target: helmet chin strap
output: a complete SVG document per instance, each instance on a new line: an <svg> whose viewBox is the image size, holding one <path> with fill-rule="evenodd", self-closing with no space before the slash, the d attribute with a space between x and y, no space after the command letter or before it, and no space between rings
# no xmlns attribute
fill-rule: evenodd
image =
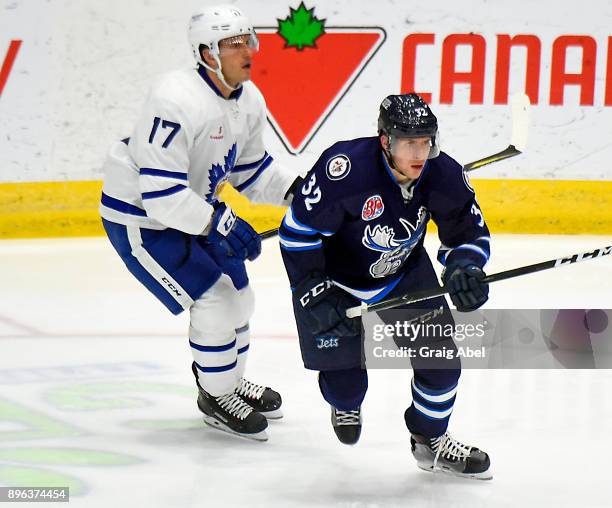
<svg viewBox="0 0 612 508"><path fill-rule="evenodd" d="M242 85L242 83L239 83L238 86L234 87L228 84L223 74L222 69L222 65L219 57L211 52L211 54L215 60L217 64L217 69L212 68L212 67L205 63L203 59L200 59L201 64L207 69L215 73L215 74L224 86L233 91L238 90Z"/></svg>
<svg viewBox="0 0 612 508"><path fill-rule="evenodd" d="M390 150L391 146L391 139L390 135L387 134L387 146L383 146L383 152L387 160L387 162L391 168L397 171L397 167L394 161L393 156Z"/></svg>
<svg viewBox="0 0 612 508"><path fill-rule="evenodd" d="M391 168L397 171L397 168L393 159L393 157L391 153L387 149L383 149L383 151L386 157L387 161L387 162Z"/></svg>

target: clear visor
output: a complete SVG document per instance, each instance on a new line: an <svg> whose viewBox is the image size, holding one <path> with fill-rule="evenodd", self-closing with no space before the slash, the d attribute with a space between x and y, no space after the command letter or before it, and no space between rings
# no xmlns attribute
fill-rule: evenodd
<svg viewBox="0 0 612 508"><path fill-rule="evenodd" d="M246 49L250 49L256 51L259 49L259 41L255 32L250 34L238 35L220 40L218 44L220 51L238 51Z"/></svg>
<svg viewBox="0 0 612 508"><path fill-rule="evenodd" d="M404 137L390 136L390 151L392 155L404 159L413 159L418 160L427 159L432 146L432 142L431 137L407 138Z"/></svg>

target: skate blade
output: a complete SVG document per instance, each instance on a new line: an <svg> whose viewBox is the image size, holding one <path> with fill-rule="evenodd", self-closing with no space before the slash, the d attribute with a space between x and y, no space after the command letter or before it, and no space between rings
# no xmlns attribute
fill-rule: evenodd
<svg viewBox="0 0 612 508"><path fill-rule="evenodd" d="M281 408L278 409L265 412L264 411L260 411L260 415L261 414L267 418L265 419L271 420L275 420L282 419L284 415Z"/></svg>
<svg viewBox="0 0 612 508"><path fill-rule="evenodd" d="M417 466L421 469L428 472L435 473L439 472L445 474L451 475L457 477L476 480L492 480L493 477L490 471L486 471L479 473L475 473L467 474L459 473L449 468L439 466L434 470L433 466L424 465L417 463Z"/></svg>
<svg viewBox="0 0 612 508"><path fill-rule="evenodd" d="M262 442L268 440L268 435L265 430L255 433L249 434L236 432L228 427L226 425L215 418L204 414L203 419L206 424L218 430L243 438Z"/></svg>

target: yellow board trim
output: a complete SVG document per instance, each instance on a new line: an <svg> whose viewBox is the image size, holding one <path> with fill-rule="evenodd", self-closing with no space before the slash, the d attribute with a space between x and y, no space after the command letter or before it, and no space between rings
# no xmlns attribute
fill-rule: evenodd
<svg viewBox="0 0 612 508"><path fill-rule="evenodd" d="M612 234L612 181L524 180L479 180L471 180L491 232L506 233L604 234ZM102 184L98 180L69 182L14 183L0 184L0 238L68 237L102 235L103 231L98 213L98 207ZM265 205L254 205L228 186L220 194L236 211L259 231L267 230L278 226L284 213L284 208Z"/></svg>

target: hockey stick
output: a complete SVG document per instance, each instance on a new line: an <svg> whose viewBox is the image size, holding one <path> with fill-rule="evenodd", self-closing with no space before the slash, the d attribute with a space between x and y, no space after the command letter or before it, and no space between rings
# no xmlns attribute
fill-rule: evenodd
<svg viewBox="0 0 612 508"><path fill-rule="evenodd" d="M527 95L516 93L511 97L511 110L512 124L511 143L507 148L499 152L466 164L462 167L465 172L469 172L489 164L502 161L520 154L524 152L527 142L529 119L529 111L530 101ZM262 240L276 236L278 233L278 228L265 231L260 234Z"/></svg>
<svg viewBox="0 0 612 508"><path fill-rule="evenodd" d="M483 282L490 283L508 279L520 276L576 263L612 254L612 244L590 252L575 254L569 256L520 267L489 275L484 278ZM349 308L346 312L347 317L352 318L360 316L365 312L370 312L392 308L401 305L413 303L444 295L450 291L445 285L433 288L419 291L388 299L369 305L362 303L362 305Z"/></svg>
<svg viewBox="0 0 612 508"><path fill-rule="evenodd" d="M468 172L486 165L513 157L522 153L526 148L529 118L529 110L530 100L526 94L514 94L511 99L512 131L510 145L505 149L497 153L469 163L464 166L464 171Z"/></svg>
<svg viewBox="0 0 612 508"><path fill-rule="evenodd" d="M262 240L273 237L277 235L278 235L278 228L274 228L274 229L267 230L259 234Z"/></svg>

